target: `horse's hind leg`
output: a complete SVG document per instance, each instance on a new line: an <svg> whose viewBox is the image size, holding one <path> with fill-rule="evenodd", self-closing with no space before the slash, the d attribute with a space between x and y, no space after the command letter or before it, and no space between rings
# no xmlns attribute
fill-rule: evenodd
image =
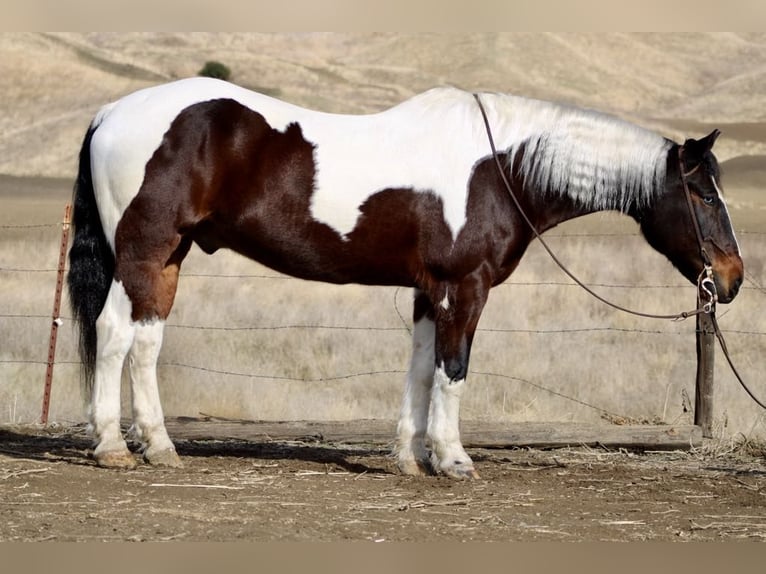
<svg viewBox="0 0 766 574"><path fill-rule="evenodd" d="M164 418L158 388L156 368L163 337L164 321L160 319L136 325L134 341L130 351L129 361L133 414L133 431L135 438L141 442L145 460L151 464L178 467L182 465L164 425Z"/></svg>
<svg viewBox="0 0 766 574"><path fill-rule="evenodd" d="M134 468L136 463L126 444L120 429L121 408L120 403L121 376L124 360L133 342L134 326L130 318L131 303L121 282L113 281L104 306L96 322L97 338L97 353L93 386L91 392L89 412L90 431L95 440L96 445L94 457L99 466L114 468Z"/></svg>
<svg viewBox="0 0 766 574"><path fill-rule="evenodd" d="M431 301L422 291L416 289L413 316L414 321L412 357L407 375L406 387L398 425L398 436L397 451L398 465L402 473L410 475L422 475L430 472L429 455L425 444L431 391L434 373L434 351L435 331Z"/></svg>
<svg viewBox="0 0 766 574"><path fill-rule="evenodd" d="M134 314L138 313L138 320L135 324L135 333L129 355L129 369L132 399L134 436L141 442L144 458L149 464L177 467L183 466L166 431L157 380L157 365L163 338L164 324L172 306L176 290L180 264L189 249L191 241L184 239L170 244L177 247L168 260L161 265L144 263L135 267L125 264L121 270L142 271L140 281L129 282L128 286L138 293L133 296Z"/></svg>

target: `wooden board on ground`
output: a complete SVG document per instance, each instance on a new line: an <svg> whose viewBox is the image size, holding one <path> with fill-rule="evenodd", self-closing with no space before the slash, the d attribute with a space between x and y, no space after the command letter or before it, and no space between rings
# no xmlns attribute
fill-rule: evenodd
<svg viewBox="0 0 766 574"><path fill-rule="evenodd" d="M702 446L702 429L694 425L616 425L573 423L495 423L466 421L461 424L461 437L465 447L498 448L529 447L550 448L585 445L648 450L684 450ZM393 445L396 432L396 422L384 420L326 421L264 421L224 420L210 417L202 418L179 417L166 419L167 430L173 439L201 440L210 439L235 439L251 441L282 440L316 441L332 443Z"/></svg>

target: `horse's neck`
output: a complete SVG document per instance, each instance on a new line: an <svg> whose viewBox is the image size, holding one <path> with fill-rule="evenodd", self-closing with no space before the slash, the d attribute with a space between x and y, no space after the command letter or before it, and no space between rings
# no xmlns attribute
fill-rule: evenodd
<svg viewBox="0 0 766 574"><path fill-rule="evenodd" d="M534 207L555 223L596 211L615 210L628 213L653 203L665 183L667 158L672 142L655 133L615 117L591 111L517 97L499 95L487 99L498 147L507 151L507 161L516 186L520 185Z"/></svg>
<svg viewBox="0 0 766 574"><path fill-rule="evenodd" d="M541 175L542 168L533 164L523 165L526 160L523 155L526 151L519 155L509 155L507 160L512 167L512 187L528 207L539 231L543 231L571 219L597 212L616 211L636 218L644 208L653 204L662 193L665 185L667 155L660 155L641 171L634 166L634 174L627 173L626 169L620 171L620 167L600 166L583 169L583 165L578 163L562 164L550 170L553 174Z"/></svg>
<svg viewBox="0 0 766 574"><path fill-rule="evenodd" d="M543 193L537 190L525 189L523 193L525 198L523 203L529 206L527 215L533 222L537 231L541 233L569 220L601 211L612 211L605 207L598 207L591 204L588 205L574 201L564 193L556 192Z"/></svg>
<svg viewBox="0 0 766 574"><path fill-rule="evenodd" d="M590 214L607 211L616 212L638 219L646 201L642 198L631 199L630 190L617 188L599 190L601 196L597 198L588 197L581 191L577 194L572 194L566 189L547 187L543 188L516 175L512 180L512 189L527 215L540 233L567 221ZM654 190L649 195L655 197L660 194L660 190ZM656 184L664 188L664 181Z"/></svg>

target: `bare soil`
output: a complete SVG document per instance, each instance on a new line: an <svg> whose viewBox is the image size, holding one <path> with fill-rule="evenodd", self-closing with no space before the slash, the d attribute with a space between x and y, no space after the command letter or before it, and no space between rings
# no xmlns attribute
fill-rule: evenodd
<svg viewBox="0 0 766 574"><path fill-rule="evenodd" d="M7 426L0 428L0 541L239 541L326 541L365 540L378 541L689 540L766 539L766 461L762 450L751 445L710 444L691 452L634 452L587 448L546 450L523 449L509 450L470 449L482 480L462 483L442 477L415 478L399 475L388 446L331 444L319 441L177 440L183 469L155 468L142 464L134 472L98 469L90 457L90 442L82 427Z"/></svg>

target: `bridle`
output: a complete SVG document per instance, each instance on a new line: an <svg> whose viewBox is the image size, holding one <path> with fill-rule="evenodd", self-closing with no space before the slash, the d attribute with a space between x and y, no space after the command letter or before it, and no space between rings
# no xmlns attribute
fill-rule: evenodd
<svg viewBox="0 0 766 574"><path fill-rule="evenodd" d="M718 297L713 276L712 264L704 245L704 241L696 212L694 208L690 190L688 184L688 178L700 168L701 164L698 164L688 172L684 171L683 154L683 146L678 146L678 154L679 172L689 213L693 226L703 264L703 269L698 278L697 283L700 296L704 295L708 300L701 306L704 312L710 314L714 312Z"/></svg>
<svg viewBox="0 0 766 574"><path fill-rule="evenodd" d="M726 343L715 316L715 307L718 300L710 258L705 248L700 226L694 207L687 180L702 164L698 164L688 172L684 172L683 157L683 146L678 147L679 172L689 212L703 263L703 269L697 280L697 309L668 315L658 315L632 310L609 301L591 289L581 281L559 260L525 212L514 192L503 167L498 154L487 115L478 93L473 94L481 112L492 154L499 175L509 195L522 218L546 251L560 269L577 284L595 298L613 308L633 315L650 318L677 320L683 320L691 316L705 314L710 317L716 336L729 365L738 381L751 398L760 406L766 410L766 404L757 398L744 382L734 365L728 351Z"/></svg>

